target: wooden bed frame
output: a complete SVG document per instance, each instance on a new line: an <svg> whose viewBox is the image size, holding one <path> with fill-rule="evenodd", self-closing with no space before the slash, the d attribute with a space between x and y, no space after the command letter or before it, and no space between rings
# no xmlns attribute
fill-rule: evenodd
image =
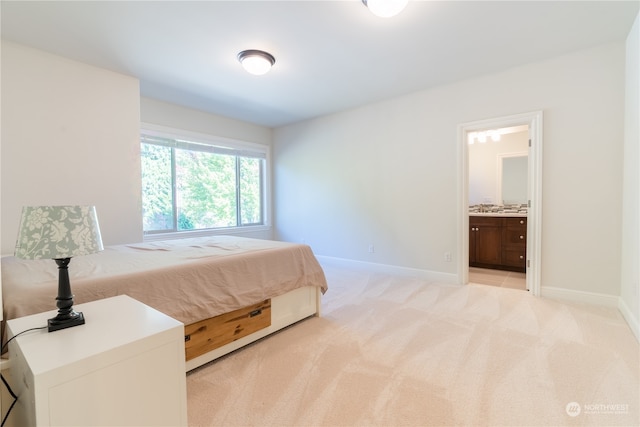
<svg viewBox="0 0 640 427"><path fill-rule="evenodd" d="M311 316L321 316L321 288L308 286L294 290L252 306L221 315L185 326L186 372L190 371L286 327Z"/></svg>

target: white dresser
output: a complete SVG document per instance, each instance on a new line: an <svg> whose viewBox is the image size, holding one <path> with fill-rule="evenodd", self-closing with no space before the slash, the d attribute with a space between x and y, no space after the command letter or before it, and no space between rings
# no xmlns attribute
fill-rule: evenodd
<svg viewBox="0 0 640 427"><path fill-rule="evenodd" d="M74 306L74 310L84 312L87 324L49 333L46 329L28 332L11 341L9 348L11 386L19 398L6 424L16 426L187 426L187 410L184 335L184 324L127 296L123 295ZM46 326L48 318L55 316L56 310L8 321L8 338L33 327ZM5 412L11 403L5 401L3 407Z"/></svg>

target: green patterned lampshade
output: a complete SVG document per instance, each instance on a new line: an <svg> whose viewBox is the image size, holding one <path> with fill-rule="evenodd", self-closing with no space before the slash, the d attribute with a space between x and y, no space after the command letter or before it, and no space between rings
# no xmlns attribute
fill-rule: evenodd
<svg viewBox="0 0 640 427"><path fill-rule="evenodd" d="M16 258L29 259L60 259L95 253L103 250L103 246L95 208L94 206L31 206L23 208L15 252Z"/></svg>

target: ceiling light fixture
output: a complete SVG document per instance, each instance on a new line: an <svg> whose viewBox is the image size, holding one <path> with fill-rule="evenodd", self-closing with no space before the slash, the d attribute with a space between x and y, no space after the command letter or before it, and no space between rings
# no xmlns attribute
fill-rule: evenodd
<svg viewBox="0 0 640 427"><path fill-rule="evenodd" d="M407 6L408 0L362 0L362 2L374 15L385 18L394 16L398 14Z"/></svg>
<svg viewBox="0 0 640 427"><path fill-rule="evenodd" d="M268 72L275 63L275 57L268 53L260 50L245 50L236 55L239 61L247 72L256 75L262 75Z"/></svg>

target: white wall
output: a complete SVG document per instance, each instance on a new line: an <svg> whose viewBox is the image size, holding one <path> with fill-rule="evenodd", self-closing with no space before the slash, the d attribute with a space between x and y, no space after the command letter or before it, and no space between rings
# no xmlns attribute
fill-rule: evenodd
<svg viewBox="0 0 640 427"><path fill-rule="evenodd" d="M228 118L172 104L149 98L141 97L141 119L142 123L148 123L196 132L214 136L267 145L271 145L272 135L271 128L266 127Z"/></svg>
<svg viewBox="0 0 640 427"><path fill-rule="evenodd" d="M137 79L69 60L7 41L2 41L2 117L1 200L2 254L13 254L21 210L24 205L73 204L90 204L96 206L104 243L112 244L141 241L142 235L140 191L139 132L139 87Z"/></svg>
<svg viewBox="0 0 640 427"><path fill-rule="evenodd" d="M144 97L141 100L141 122L204 134L214 137L219 137L271 146L272 141L272 132L271 128L266 127L232 119ZM249 227L245 229L225 230L225 234L232 234L264 239L273 239L273 227L265 229L259 226L258 230ZM272 216L270 211L267 216Z"/></svg>
<svg viewBox="0 0 640 427"><path fill-rule="evenodd" d="M457 223L457 126L462 123L540 110L544 112L543 196L541 286L619 296L620 284L621 205L625 50L622 43L605 45L483 77L423 91L345 112L276 129L274 134L276 231L279 239L293 241L305 240L320 255L455 274ZM453 252L453 262L445 262L443 253ZM375 244L375 253L368 253L368 244Z"/></svg>
<svg viewBox="0 0 640 427"><path fill-rule="evenodd" d="M638 15L626 42L626 79L624 153L624 172L622 222L621 299L621 310L634 330L636 336L640 341L640 275L639 271L640 259L640 211L639 207L640 191L640 82L640 15Z"/></svg>

